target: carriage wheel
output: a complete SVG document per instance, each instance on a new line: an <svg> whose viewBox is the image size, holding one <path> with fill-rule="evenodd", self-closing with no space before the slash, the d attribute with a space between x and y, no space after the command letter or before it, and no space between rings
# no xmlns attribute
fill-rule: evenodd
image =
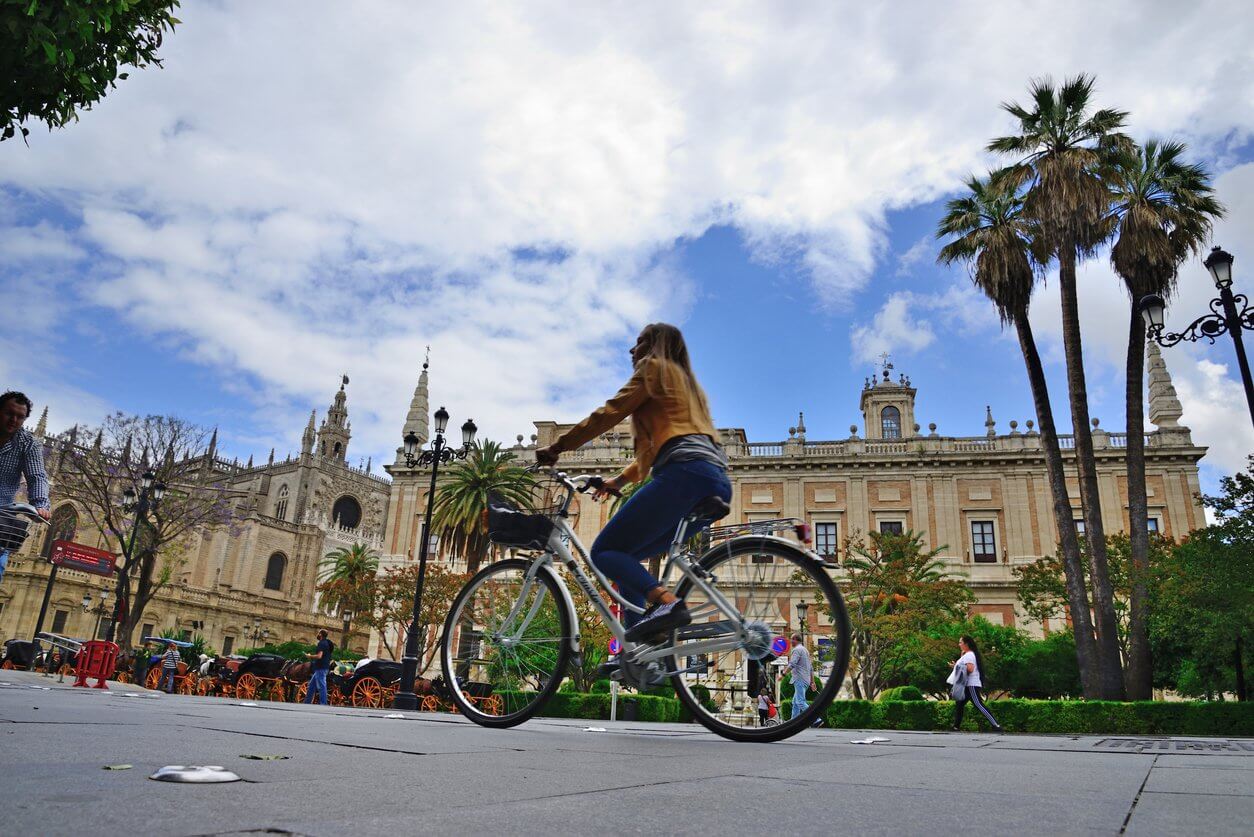
<svg viewBox="0 0 1254 837"><path fill-rule="evenodd" d="M479 701L479 707L481 712L491 715L501 715L504 711L504 705L503 700L500 695L493 694Z"/></svg>
<svg viewBox="0 0 1254 837"><path fill-rule="evenodd" d="M153 690L159 689L161 675L161 668L158 666L149 669L144 684L146 688Z"/></svg>
<svg viewBox="0 0 1254 837"><path fill-rule="evenodd" d="M300 684L296 687L294 702L300 703L304 702L308 692L308 681Z"/></svg>
<svg viewBox="0 0 1254 837"><path fill-rule="evenodd" d="M0 665L0 669L7 670L16 670L17 666L10 660L6 660Z"/></svg>
<svg viewBox="0 0 1254 837"><path fill-rule="evenodd" d="M214 692L215 679L211 677L198 679L195 689L195 693L199 696L209 696Z"/></svg>
<svg viewBox="0 0 1254 837"><path fill-rule="evenodd" d="M115 672L114 680L119 683L124 684L128 684L132 682L132 676L129 672L120 670Z"/></svg>
<svg viewBox="0 0 1254 837"><path fill-rule="evenodd" d="M439 711L441 707L439 698L433 694L425 695L419 709L424 712L435 712Z"/></svg>
<svg viewBox="0 0 1254 837"><path fill-rule="evenodd" d="M286 686L286 682L282 680L275 680L270 683L267 695L267 700L275 702L287 702Z"/></svg>
<svg viewBox="0 0 1254 837"><path fill-rule="evenodd" d="M250 700L256 697L259 684L258 678L250 673L246 673L239 676L235 688L235 696L243 700Z"/></svg>
<svg viewBox="0 0 1254 837"><path fill-rule="evenodd" d="M382 706L383 688L377 679L368 676L360 679L354 686L351 697L353 707L361 707L378 708Z"/></svg>
<svg viewBox="0 0 1254 837"><path fill-rule="evenodd" d="M63 663L57 670L57 673L62 676L67 675L75 675L75 667L67 663Z"/></svg>
<svg viewBox="0 0 1254 837"><path fill-rule="evenodd" d="M198 678L195 674L189 674L181 678L176 678L176 690L178 694L185 695L192 695L197 694Z"/></svg>

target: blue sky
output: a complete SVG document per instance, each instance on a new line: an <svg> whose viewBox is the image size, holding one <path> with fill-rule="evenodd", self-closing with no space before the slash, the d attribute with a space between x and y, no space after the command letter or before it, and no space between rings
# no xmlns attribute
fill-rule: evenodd
<svg viewBox="0 0 1254 837"><path fill-rule="evenodd" d="M0 290L6 299L0 381L49 406L52 428L96 422L109 411L174 413L220 430L225 451L243 458L296 449L310 409L324 412L343 372L350 375L351 459L390 460L426 347L432 350L432 399L499 439L531 433L534 419L576 420L620 384L635 331L653 319L682 326L721 425L744 427L754 440L781 440L804 409L809 439L845 438L874 357L885 350L918 387L917 419L947 435L982 435L986 404L1002 431L1033 416L1018 349L960 270L937 268L932 231L945 200L992 163L982 144L1012 127L997 103L1022 97L1031 76L1096 73L1099 105L1129 109L1132 135L1181 138L1212 170L1229 213L1215 239L1236 254L1239 284L1254 235L1254 64L1249 17L1237 3L1200 3L1184 14L1168 3L1055 4L1049 27L1024 38L1022 8L904 3L890 18L866 4L598 5L573 21L560 3L464 4L415 16L410 5L250 3L188 3L164 48L165 68L138 72L70 128L0 145ZM1212 447L1203 478L1210 490L1254 448L1229 346L1172 348L1166 355L1196 440ZM1082 267L1081 292L1093 412L1110 431L1121 429L1126 302L1103 257ZM1055 282L1040 291L1033 313L1061 426L1067 425ZM1212 289L1199 263L1184 268L1172 325L1204 312Z"/></svg>

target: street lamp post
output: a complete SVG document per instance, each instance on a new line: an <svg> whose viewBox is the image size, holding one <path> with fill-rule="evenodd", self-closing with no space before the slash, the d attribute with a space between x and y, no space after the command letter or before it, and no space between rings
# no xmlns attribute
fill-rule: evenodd
<svg viewBox="0 0 1254 837"><path fill-rule="evenodd" d="M807 617L809 606L808 602L801 602L797 604L799 627L799 631L802 636L804 642L807 624Z"/></svg>
<svg viewBox="0 0 1254 837"><path fill-rule="evenodd" d="M342 613L343 624L343 628L341 640L341 648L347 650L349 640L351 623L354 613L351 609L344 609Z"/></svg>
<svg viewBox="0 0 1254 837"><path fill-rule="evenodd" d="M256 648L268 643L269 630L261 627L260 619L254 618L251 632L246 630L244 636L251 639L252 647Z"/></svg>
<svg viewBox="0 0 1254 837"><path fill-rule="evenodd" d="M1242 330L1254 330L1254 310L1245 294L1234 294L1231 289L1233 256L1220 248L1214 247L1204 263L1211 274L1220 296L1210 301L1211 313L1198 318L1180 333L1166 333L1164 320L1165 304L1161 296L1154 294L1148 295L1140 300L1139 307L1146 324L1148 337L1164 347L1169 347L1183 341L1194 342L1206 338L1212 345L1217 337L1227 332L1233 341L1242 378L1251 419L1254 423L1254 381L1244 346Z"/></svg>
<svg viewBox="0 0 1254 837"><path fill-rule="evenodd" d="M139 492L133 486L129 486L123 491L122 508L128 513L133 512L132 531L125 553L127 561L127 571L119 573L118 587L113 614L105 639L112 642L115 638L117 625L126 599L129 593L129 568L134 551L141 520L146 520L148 514L156 511L166 491L165 483L157 480L154 472L149 468L141 475Z"/></svg>
<svg viewBox="0 0 1254 837"><path fill-rule="evenodd" d="M98 590L99 602L93 606L90 592L84 593L81 604L84 613L90 613L96 615L96 622L92 632L93 639L98 636L100 632L100 623L104 616L109 613L107 602L109 594L107 590Z"/></svg>
<svg viewBox="0 0 1254 837"><path fill-rule="evenodd" d="M420 612L429 548L434 498L439 464L464 459L472 449L477 428L472 419L468 419L461 427L463 446L458 450L449 449L445 444L444 433L450 416L443 406L434 413L434 437L431 449L419 451L419 439L412 431L403 438L406 467L412 468L430 465L432 469L419 554L419 569L416 585L412 616L407 632L398 691L394 699L394 709L416 711L419 704L414 689L417 670L420 636Z"/></svg>

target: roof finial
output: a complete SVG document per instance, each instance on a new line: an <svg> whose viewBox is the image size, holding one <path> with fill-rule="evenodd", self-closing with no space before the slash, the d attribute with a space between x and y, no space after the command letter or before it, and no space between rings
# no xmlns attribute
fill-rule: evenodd
<svg viewBox="0 0 1254 837"><path fill-rule="evenodd" d="M995 422L991 413L991 406L986 405L986 418L985 425L987 429L987 436L992 437L996 435L995 428Z"/></svg>

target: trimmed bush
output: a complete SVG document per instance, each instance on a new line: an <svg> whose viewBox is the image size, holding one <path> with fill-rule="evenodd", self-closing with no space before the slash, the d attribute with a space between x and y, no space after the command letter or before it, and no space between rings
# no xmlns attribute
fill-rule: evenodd
<svg viewBox="0 0 1254 837"><path fill-rule="evenodd" d="M608 693L584 693L559 691L552 696L538 713L538 717L609 720L611 697ZM636 694L619 694L619 717L623 714L623 700L631 700L638 705L638 719L642 721L677 722L681 720L681 705L678 699ZM517 692L499 691L509 711L515 711L532 696Z"/></svg>
<svg viewBox="0 0 1254 837"><path fill-rule="evenodd" d="M1006 699L987 702L989 709L1008 732L1062 734L1254 736L1254 702L1127 702ZM836 701L827 711L825 720L830 727L852 729L941 730L950 728L954 715L954 703L950 701L850 701ZM968 705L962 729L977 730L984 722L978 711Z"/></svg>
<svg viewBox="0 0 1254 837"><path fill-rule="evenodd" d="M921 701L925 699L921 690L915 686L911 685L905 685L886 689L879 694L876 700L881 702L896 701Z"/></svg>

